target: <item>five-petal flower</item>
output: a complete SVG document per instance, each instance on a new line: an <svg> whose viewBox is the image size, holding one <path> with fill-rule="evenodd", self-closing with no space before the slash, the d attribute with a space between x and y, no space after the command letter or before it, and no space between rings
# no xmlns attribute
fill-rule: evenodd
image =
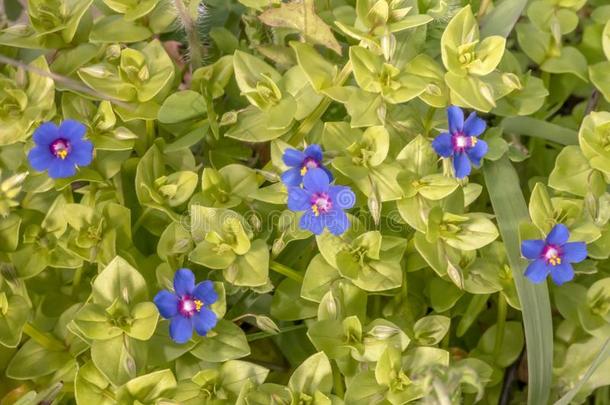
<svg viewBox="0 0 610 405"><path fill-rule="evenodd" d="M281 179L286 186L297 186L301 185L304 176L309 170L317 168L322 168L332 182L333 177L332 174L323 164L323 153L321 147L316 144L311 144L303 151L290 148L285 150L282 158L285 164L290 167L290 168L281 175Z"/></svg>
<svg viewBox="0 0 610 405"><path fill-rule="evenodd" d="M154 302L163 318L170 319L170 336L176 342L182 344L191 340L193 328L200 336L205 336L207 332L216 326L218 316L208 307L219 299L212 282L208 280L195 284L195 277L191 269L183 268L177 271L174 276L174 293L163 289L154 297Z"/></svg>
<svg viewBox="0 0 610 405"><path fill-rule="evenodd" d="M565 225L557 223L549 233L545 240L523 240L521 246L521 252L524 257L532 261L528 266L525 272L525 276L535 283L542 283L550 272L553 280L558 286L573 279L574 273L571 263L577 263L583 261L587 256L587 251L585 242L568 242L569 236L569 230Z"/></svg>
<svg viewBox="0 0 610 405"><path fill-rule="evenodd" d="M486 142L477 138L486 130L486 123L473 112L468 117L464 122L464 113L458 106L450 106L447 110L449 128L449 132L444 132L439 135L433 140L432 145L437 154L445 158L452 158L456 177L461 179L469 175L471 171L471 165L480 166L481 160L487 152L488 146Z"/></svg>
<svg viewBox="0 0 610 405"><path fill-rule="evenodd" d="M342 234L349 228L349 220L343 210L351 208L355 203L355 195L349 187L331 185L330 180L325 171L319 168L315 168L307 171L303 178L303 187L290 187L288 197L288 208L293 211L305 211L300 220L300 228L309 230L317 235L321 234L326 226L331 233L338 235Z"/></svg>
<svg viewBox="0 0 610 405"><path fill-rule="evenodd" d="M43 171L48 170L48 175L53 179L71 177L75 175L77 166L86 166L90 164L93 158L93 146L92 142L83 138L86 132L86 127L79 122L72 120L64 120L58 128L53 122L48 122L44 123L37 128L32 136L36 146L29 151L28 159L31 166L38 171Z"/></svg>

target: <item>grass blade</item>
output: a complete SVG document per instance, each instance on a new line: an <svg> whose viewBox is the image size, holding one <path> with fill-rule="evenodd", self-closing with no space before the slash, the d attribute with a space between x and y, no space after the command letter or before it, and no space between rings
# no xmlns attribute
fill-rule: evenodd
<svg viewBox="0 0 610 405"><path fill-rule="evenodd" d="M481 26L481 37L485 37L493 35L499 35L506 37L509 35L517 21L521 15L528 1L526 0L503 0L488 14L483 19Z"/></svg>
<svg viewBox="0 0 610 405"><path fill-rule="evenodd" d="M569 405L572 400L597 369L610 355L610 338L604 344L600 350L598 354L592 363L587 371L577 384L573 388L557 401L553 405Z"/></svg>
<svg viewBox="0 0 610 405"><path fill-rule="evenodd" d="M523 274L526 263L521 257L519 238L519 224L524 221L529 221L528 209L520 187L519 179L515 170L506 155L501 159L494 162L486 161L483 169L485 181L496 216L501 235L505 244L509 263L511 267L522 309L522 314L525 332L528 366L528 403L533 405L546 404L549 398L552 379L553 334L550 301L546 283L535 285L528 281Z"/></svg>
<svg viewBox="0 0 610 405"><path fill-rule="evenodd" d="M510 117L503 119L500 125L504 130L505 133L513 133L515 134L536 137L559 143L565 145L578 145L578 135L577 131L554 124L533 118L524 116L522 117Z"/></svg>

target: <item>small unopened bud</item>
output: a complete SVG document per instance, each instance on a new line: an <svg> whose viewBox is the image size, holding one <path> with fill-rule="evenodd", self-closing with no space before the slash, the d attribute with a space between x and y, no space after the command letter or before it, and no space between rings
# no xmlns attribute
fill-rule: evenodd
<svg viewBox="0 0 610 405"><path fill-rule="evenodd" d="M256 318L256 323L257 327L263 331L264 331L271 334L278 334L280 331L279 327L276 324L272 319L266 316L262 315L257 315Z"/></svg>
<svg viewBox="0 0 610 405"><path fill-rule="evenodd" d="M386 340L399 333L399 329L396 327L385 325L375 325L368 333L369 335L379 340Z"/></svg>

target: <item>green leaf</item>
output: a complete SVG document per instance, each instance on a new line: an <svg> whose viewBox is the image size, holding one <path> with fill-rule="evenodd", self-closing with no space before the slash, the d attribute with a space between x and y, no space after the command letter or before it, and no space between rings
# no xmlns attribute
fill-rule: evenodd
<svg viewBox="0 0 610 405"><path fill-rule="evenodd" d="M203 337L199 343L191 350L191 354L202 360L210 362L223 362L229 360L241 358L250 354L250 349L244 332L232 322L220 319L214 329L210 332L209 336Z"/></svg>
<svg viewBox="0 0 610 405"><path fill-rule="evenodd" d="M494 35L499 35L504 37L508 37L523 11L528 2L527 0L501 0L501 1L494 3L494 7L489 13L485 15L481 22L481 36L483 38Z"/></svg>
<svg viewBox="0 0 610 405"><path fill-rule="evenodd" d="M574 145L578 143L578 135L576 131L565 127L530 117L508 117L501 120L501 126L505 133L511 133L541 138L564 145Z"/></svg>
<svg viewBox="0 0 610 405"><path fill-rule="evenodd" d="M449 330L451 319L445 316L437 315L429 315L418 320L414 326L414 338L417 344L430 346L435 345L440 342Z"/></svg>
<svg viewBox="0 0 610 405"><path fill-rule="evenodd" d="M327 356L323 352L319 352L306 359L294 372L290 378L288 386L293 392L304 393L312 396L317 391L327 394L331 391L333 385L332 380L332 375L331 366Z"/></svg>
<svg viewBox="0 0 610 405"><path fill-rule="evenodd" d="M92 297L94 302L101 305L108 306L112 305L119 296L127 302L133 304L147 300L148 293L146 282L143 276L124 259L119 256L117 256L105 267L95 280L92 286Z"/></svg>
<svg viewBox="0 0 610 405"><path fill-rule="evenodd" d="M79 368L78 372L75 378L75 396L77 403L93 403L101 405L110 405L114 404L113 396L110 382L98 371L93 362L89 361Z"/></svg>
<svg viewBox="0 0 610 405"><path fill-rule="evenodd" d="M552 375L553 333L549 297L546 283L535 285L525 278L523 274L526 262L520 256L519 223L529 220L527 206L522 195L518 176L506 156L495 162L487 162L483 169L486 184L506 249L522 308L522 313L527 347L528 365L528 403L546 403L549 399Z"/></svg>
<svg viewBox="0 0 610 405"><path fill-rule="evenodd" d="M305 39L314 43L323 45L341 55L341 47L333 35L330 27L315 13L315 2L312 0L303 0L302 2L282 3L279 8L269 8L258 16L263 23L272 27L282 27L295 29L301 33Z"/></svg>

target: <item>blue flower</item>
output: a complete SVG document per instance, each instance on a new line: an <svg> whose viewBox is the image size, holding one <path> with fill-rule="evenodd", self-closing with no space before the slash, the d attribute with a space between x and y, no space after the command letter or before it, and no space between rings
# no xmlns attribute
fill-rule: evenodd
<svg viewBox="0 0 610 405"><path fill-rule="evenodd" d="M48 175L52 178L66 178L76 175L76 166L86 166L90 164L93 158L93 145L91 141L82 139L86 132L86 127L79 122L72 120L64 120L58 128L53 122L48 122L44 123L37 128L33 135L33 139L36 145L31 149L28 155L28 159L30 164L36 171L43 171L48 170Z"/></svg>
<svg viewBox="0 0 610 405"><path fill-rule="evenodd" d="M545 240L523 240L521 246L521 252L524 257L533 261L528 266L525 272L525 276L535 283L542 283L550 272L553 280L558 286L573 279L575 273L570 263L577 263L583 261L587 256L587 251L585 242L567 242L569 238L569 231L565 225L561 224L556 224L547 236Z"/></svg>
<svg viewBox="0 0 610 405"><path fill-rule="evenodd" d="M325 171L319 168L315 168L307 171L303 177L303 188L296 186L289 188L288 201L288 208L293 211L305 211L300 220L300 228L309 230L317 235L321 234L326 226L331 233L337 235L343 234L349 228L349 220L343 210L353 207L355 203L355 196L349 187L330 185L330 180Z"/></svg>
<svg viewBox="0 0 610 405"><path fill-rule="evenodd" d="M191 340L193 328L200 336L205 336L207 332L216 326L217 320L216 314L208 307L219 299L212 282L208 280L195 284L195 277L191 269L183 268L174 273L174 293L163 289L154 297L154 302L163 318L170 319L170 336L176 342L182 344Z"/></svg>
<svg viewBox="0 0 610 405"><path fill-rule="evenodd" d="M458 106L450 106L447 110L449 128L449 132L442 133L433 140L432 145L437 154L445 158L452 157L456 177L461 179L469 175L471 171L471 165L480 166L481 160L487 152L488 146L486 142L477 138L486 130L486 123L473 112L468 117L464 122L464 113Z"/></svg>
<svg viewBox="0 0 610 405"><path fill-rule="evenodd" d="M282 158L285 164L291 168L283 173L281 176L283 183L287 186L300 186L303 180L303 176L311 169L322 168L332 182L333 178L332 174L323 164L323 153L321 147L315 143L307 147L303 152L296 149L286 149Z"/></svg>

